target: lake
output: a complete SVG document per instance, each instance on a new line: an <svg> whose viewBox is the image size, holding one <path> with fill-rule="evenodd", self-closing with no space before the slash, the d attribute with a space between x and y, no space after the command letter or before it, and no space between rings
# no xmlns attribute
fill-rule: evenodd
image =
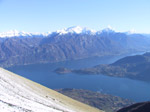
<svg viewBox="0 0 150 112"><path fill-rule="evenodd" d="M90 67L100 64L108 64L113 62L125 56L126 55L122 56L114 56L100 57L96 57L78 60L68 61L55 63L41 64L26 65L22 66L17 66L6 68L6 69L11 71L22 76L39 83L49 88L53 89L64 88L68 88L85 89L100 92L109 94L133 100L138 102L141 101L146 101L150 100L150 83L136 80L133 80L125 78L120 78L112 77L101 75L79 75L71 73L64 75L57 74L53 72L56 68L61 67L65 67L75 69ZM129 54L132 55L134 54Z"/></svg>

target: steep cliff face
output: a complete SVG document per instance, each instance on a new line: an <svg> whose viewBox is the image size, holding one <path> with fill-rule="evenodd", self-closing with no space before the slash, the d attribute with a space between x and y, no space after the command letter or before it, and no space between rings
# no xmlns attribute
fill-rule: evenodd
<svg viewBox="0 0 150 112"><path fill-rule="evenodd" d="M47 112L103 112L99 110L74 100L56 92L38 84L21 77L16 75L1 68L0 69L0 91L1 89L0 96L0 111L3 112Z"/></svg>

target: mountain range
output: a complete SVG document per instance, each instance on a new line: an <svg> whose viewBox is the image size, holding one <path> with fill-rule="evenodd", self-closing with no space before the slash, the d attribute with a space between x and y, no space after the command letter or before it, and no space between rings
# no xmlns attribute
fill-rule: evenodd
<svg viewBox="0 0 150 112"><path fill-rule="evenodd" d="M47 31L49 32L41 33L38 32L34 33L28 32L15 30L11 30L7 32L0 32L0 38L6 38L21 37L32 37L37 36L44 37L49 36L53 34L56 34L63 35L71 33L72 34L92 34L90 35L94 34L92 35L100 34L106 32L104 33L108 32L107 33L117 32L114 29L109 26L107 26L109 27L102 30L97 31L92 29L86 28L88 27L73 26L72 27L66 28L59 30L57 30L53 32ZM121 33L130 34L128 35L133 34L141 34L139 33L134 32L136 31L130 30L131 31L123 32ZM145 35L149 36L149 34L144 34L143 32L143 35Z"/></svg>
<svg viewBox="0 0 150 112"><path fill-rule="evenodd" d="M86 58L96 56L100 56L117 55L131 53L135 52L148 51L150 48L150 35L122 32L116 32L113 30L109 28L99 31L89 30L91 29L78 27L72 27L61 30L58 30L54 32L50 32L41 34L28 33L24 32L13 31L5 33L0 33L0 66L4 67L16 65L34 64L39 63L48 63L62 61Z"/></svg>
<svg viewBox="0 0 150 112"><path fill-rule="evenodd" d="M103 32L116 32L114 31L113 30L113 29L109 27L105 29L98 31L84 27L77 26L73 26L73 27L66 28L59 30L53 31L55 32L49 32L51 31L44 33L40 33L36 32L36 33L27 32L23 31L11 30L7 32L1 32L0 34L0 38L4 38L19 37L26 37L39 36L43 37L53 35L51 34L56 34L63 35L71 33L72 34L93 34L93 35L102 33ZM133 32L128 32L131 33Z"/></svg>

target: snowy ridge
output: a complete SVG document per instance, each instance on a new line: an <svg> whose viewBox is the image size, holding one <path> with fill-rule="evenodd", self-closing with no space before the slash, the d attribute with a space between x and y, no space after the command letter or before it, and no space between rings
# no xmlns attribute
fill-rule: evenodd
<svg viewBox="0 0 150 112"><path fill-rule="evenodd" d="M0 38L5 38L18 37L28 37L39 36L43 36L41 37L46 36L50 34L49 32L45 33L32 33L21 31L13 30L11 30L7 32L0 32Z"/></svg>
<svg viewBox="0 0 150 112"><path fill-rule="evenodd" d="M116 31L110 26L108 26L108 27L102 30L101 32L104 32L111 33Z"/></svg>
<svg viewBox="0 0 150 112"><path fill-rule="evenodd" d="M72 34L84 34L95 35L101 33L105 31L106 32L112 32L113 30L109 27L103 30L99 31L95 31L95 30L84 27L77 26L73 26L73 27L66 28L59 30L58 30L54 32L49 32L51 31L44 33L30 33L22 31L20 32L16 30L12 30L7 32L0 32L0 38L4 38L17 37L27 37L38 36L45 37L51 35L51 34L56 33L60 35L63 35L71 33Z"/></svg>
<svg viewBox="0 0 150 112"><path fill-rule="evenodd" d="M78 102L60 94L54 91L44 87L38 84L21 77L16 75L1 68L0 69L0 91L1 89L0 96L0 111L3 112L46 112L85 112L85 110L87 110L86 112L101 112L101 111L91 107Z"/></svg>
<svg viewBox="0 0 150 112"><path fill-rule="evenodd" d="M95 30L89 29L85 27L86 28L83 28L79 26L73 26L75 27L71 27L60 30L55 31L60 34L67 34L69 33L82 34L80 33L85 34L94 34L97 32Z"/></svg>
<svg viewBox="0 0 150 112"><path fill-rule="evenodd" d="M110 26L109 26L106 28L102 30L97 31L95 30L84 27L77 26L73 26L73 27L66 28L52 32L48 31L50 32L40 33L31 33L22 31L20 32L16 30L11 30L7 32L0 32L0 38L4 38L17 37L34 37L38 36L41 37L45 37L49 36L53 34L65 35L66 34L85 34L94 35L104 33L115 33L115 30ZM133 29L127 32L121 32L124 33L129 34L133 34L137 33L136 30Z"/></svg>
<svg viewBox="0 0 150 112"><path fill-rule="evenodd" d="M16 30L11 30L7 32L1 32L0 35L1 38L8 37L12 37L25 36L33 36L31 35L33 34L29 33L22 31L24 32L20 32Z"/></svg>

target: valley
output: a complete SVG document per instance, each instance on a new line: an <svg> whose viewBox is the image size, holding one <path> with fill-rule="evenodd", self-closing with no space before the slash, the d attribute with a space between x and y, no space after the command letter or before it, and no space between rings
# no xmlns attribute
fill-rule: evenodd
<svg viewBox="0 0 150 112"><path fill-rule="evenodd" d="M150 13L150 0L96 0L0 0L0 84L0 112L150 112Z"/></svg>
<svg viewBox="0 0 150 112"><path fill-rule="evenodd" d="M119 78L101 75L92 75L80 74L78 75L74 73L70 73L63 75L55 73L54 70L55 70L60 67L63 67L71 69L80 69L92 67L96 65L103 64L107 64L112 63L125 56L111 56L109 57L99 57L90 58L79 60L67 61L55 63L43 64L37 64L29 65L17 66L6 68L6 69L18 74L29 79L39 83L49 88L55 89L64 88L68 88L83 89L98 92L110 94L115 96L119 96L123 98L130 99L137 102L144 101L146 101L150 99L149 95L150 93L150 84L146 82L135 80L124 78Z"/></svg>
<svg viewBox="0 0 150 112"><path fill-rule="evenodd" d="M92 30L83 29L77 26L78 27L71 27L66 30L53 32L49 34L40 34L36 35L27 33L27 34L18 33L18 35L16 31L16 36L12 37L6 37L0 38L0 66L5 68L13 72L45 86L56 90L63 94L68 96L74 99L108 112L114 112L121 108L133 104L133 102L146 101L150 98L149 96L150 92L150 83L134 80L132 80L137 78L134 72L132 75L127 75L128 73L127 69L123 68L124 67L131 69L140 63L139 58L139 55L149 50L150 38L144 35L140 34L129 34L121 32L116 32L110 29L105 29L99 32L92 32ZM135 60L133 64L129 63L124 63L126 61L119 61L122 60L126 60L128 61L128 57L133 57L135 58L129 60ZM148 53L146 56L140 58L142 61L147 62ZM144 63L145 69L149 70L147 64ZM76 29L80 29L77 33ZM148 76L144 78L148 80ZM133 55L138 55L136 60L136 56ZM139 63L136 63L138 59ZM103 75L97 75L99 74L105 74ZM82 95L79 93L83 93ZM119 77L121 78L114 78Z"/></svg>

